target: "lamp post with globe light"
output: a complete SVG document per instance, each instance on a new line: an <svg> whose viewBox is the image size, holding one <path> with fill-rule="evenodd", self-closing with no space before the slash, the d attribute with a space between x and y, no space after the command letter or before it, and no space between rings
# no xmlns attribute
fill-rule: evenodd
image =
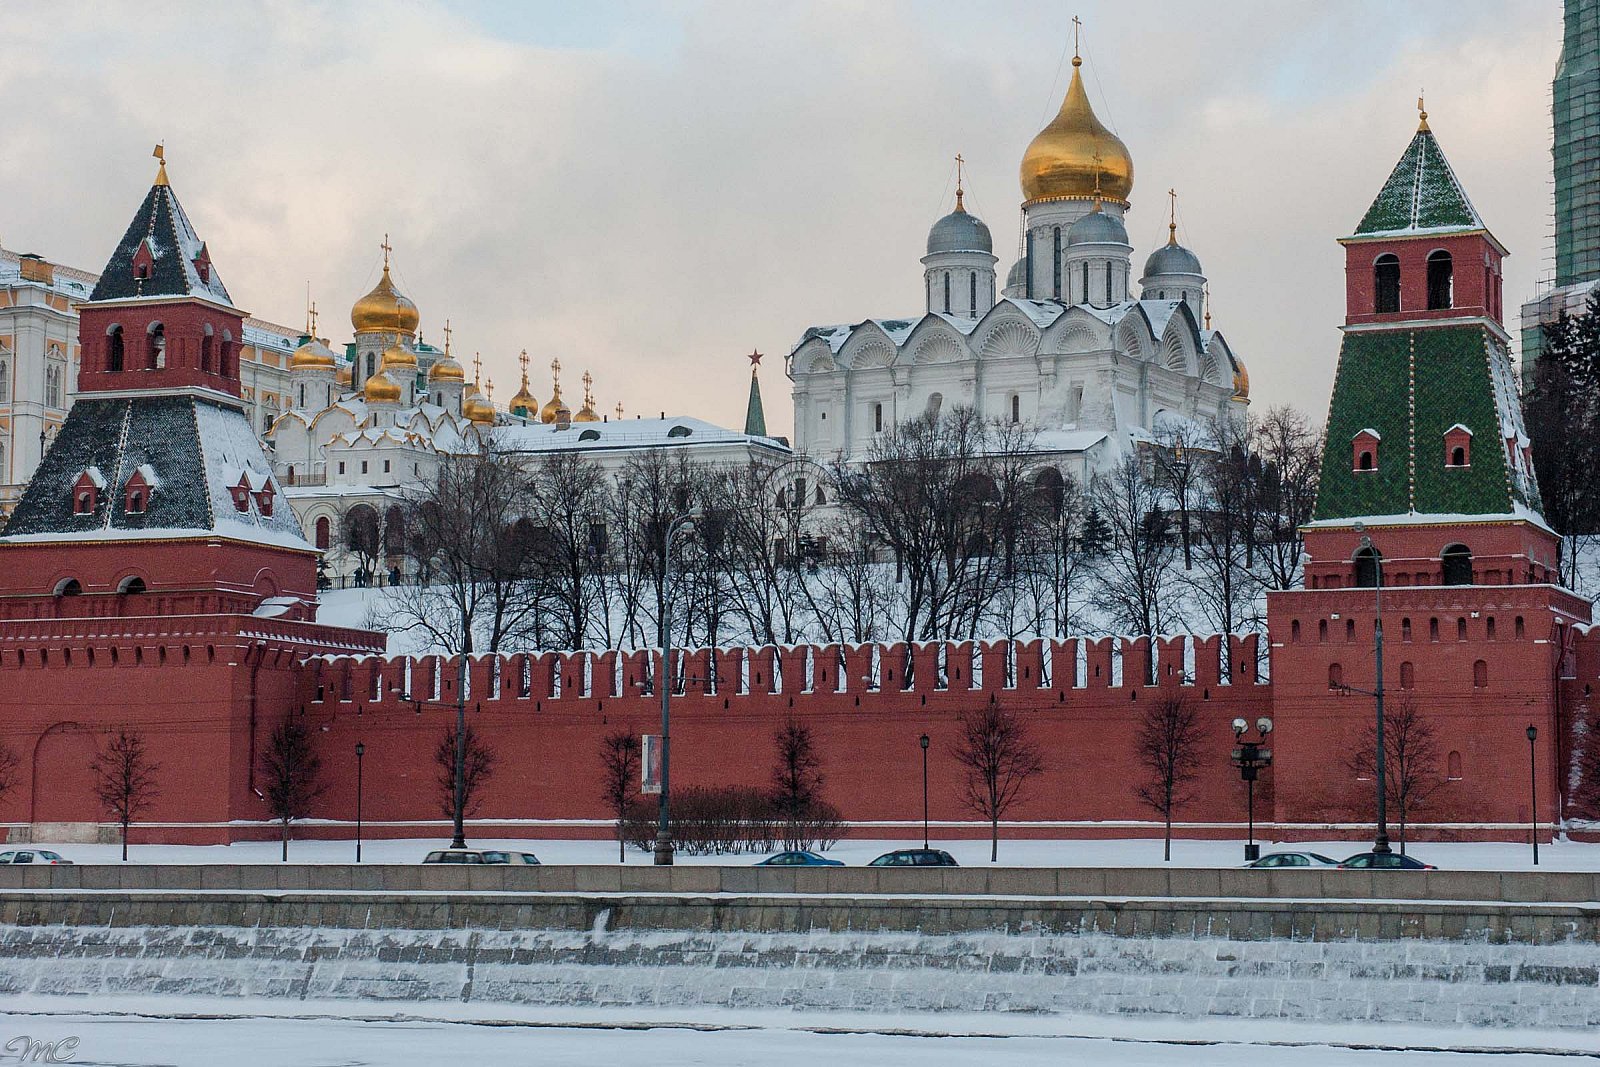
<svg viewBox="0 0 1600 1067"><path fill-rule="evenodd" d="M1273 727L1272 719L1263 716L1256 720L1257 738L1250 740L1244 739L1250 724L1243 718L1234 718L1232 727L1237 743L1232 753L1232 762L1239 768L1241 779L1247 783L1248 842L1245 848L1245 862L1254 862L1260 858L1260 848L1254 839L1254 788L1260 769L1270 765L1272 760L1272 752L1263 746Z"/></svg>

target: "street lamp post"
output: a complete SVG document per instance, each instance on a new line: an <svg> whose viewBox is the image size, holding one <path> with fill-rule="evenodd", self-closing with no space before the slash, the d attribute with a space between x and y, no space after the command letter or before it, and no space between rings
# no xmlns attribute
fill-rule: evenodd
<svg viewBox="0 0 1600 1067"><path fill-rule="evenodd" d="M359 864L362 858L362 803L363 781L363 760L365 749L364 743L358 742L355 746L355 751L357 766L356 823L355 860Z"/></svg>
<svg viewBox="0 0 1600 1067"><path fill-rule="evenodd" d="M1531 724L1526 729L1530 755L1530 804L1532 851L1532 859L1534 866L1539 864L1536 757L1535 743L1537 738L1537 727Z"/></svg>
<svg viewBox="0 0 1600 1067"><path fill-rule="evenodd" d="M1245 850L1245 862L1254 862L1260 858L1260 847L1254 841L1254 788L1260 769L1270 765L1272 760L1272 752L1263 746L1273 727L1272 719L1261 716L1256 723L1258 738L1245 741L1244 736L1250 726L1244 718L1233 719L1232 727L1238 744L1232 754L1233 763L1239 768L1242 780L1247 783L1247 802L1248 840Z"/></svg>
<svg viewBox="0 0 1600 1067"><path fill-rule="evenodd" d="M1387 828L1386 805L1387 801L1384 696L1382 604L1382 560L1363 524L1354 523L1354 531L1359 535L1362 549L1370 553L1374 568L1375 608L1374 638L1375 644L1375 683L1373 692L1376 715L1375 773L1376 783L1376 832L1373 851L1380 854L1391 853L1391 848Z"/></svg>
<svg viewBox="0 0 1600 1067"><path fill-rule="evenodd" d="M921 734L920 739L920 745L922 756L922 782L924 837L924 850L929 849L929 828L928 779L928 752L930 741L928 734Z"/></svg>
<svg viewBox="0 0 1600 1067"><path fill-rule="evenodd" d="M659 614L659 642L661 650L661 663L658 681L661 711L660 759L661 763L658 828L654 849L654 865L673 865L674 849L669 826L670 745L671 655L671 585L673 540L680 532L693 531L694 517L685 513L671 523L665 534L662 568L662 597Z"/></svg>

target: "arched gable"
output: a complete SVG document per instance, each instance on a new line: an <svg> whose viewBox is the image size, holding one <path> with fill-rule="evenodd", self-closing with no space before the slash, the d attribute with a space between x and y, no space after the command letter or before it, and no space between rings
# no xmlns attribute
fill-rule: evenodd
<svg viewBox="0 0 1600 1067"><path fill-rule="evenodd" d="M1135 304L1118 321L1112 333L1113 347L1117 352L1139 361L1155 361L1158 349L1158 344L1148 317L1143 308Z"/></svg>
<svg viewBox="0 0 1600 1067"><path fill-rule="evenodd" d="M870 320L855 327L840 349L836 363L848 369L867 367L890 366L896 357L896 347L892 339L880 326Z"/></svg>
<svg viewBox="0 0 1600 1067"><path fill-rule="evenodd" d="M827 342L815 338L800 347L794 354L791 361L792 372L797 375L803 375L832 372L838 368Z"/></svg>
<svg viewBox="0 0 1600 1067"><path fill-rule="evenodd" d="M1003 302L995 305L972 333L969 348L984 360L1033 357L1039 351L1041 334L1039 328L1018 308L1010 302Z"/></svg>
<svg viewBox="0 0 1600 1067"><path fill-rule="evenodd" d="M1111 347L1112 330L1105 321L1080 307L1073 306L1042 333L1038 351L1055 354L1069 354L1086 352Z"/></svg>
<svg viewBox="0 0 1600 1067"><path fill-rule="evenodd" d="M937 364L958 362L970 358L965 339L944 320L933 317L916 327L901 350L899 361L923 364Z"/></svg>

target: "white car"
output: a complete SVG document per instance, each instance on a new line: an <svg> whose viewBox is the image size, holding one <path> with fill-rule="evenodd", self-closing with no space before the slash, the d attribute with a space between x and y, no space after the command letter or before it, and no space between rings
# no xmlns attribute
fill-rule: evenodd
<svg viewBox="0 0 1600 1067"><path fill-rule="evenodd" d="M52 851L40 849L29 849L9 851L0 853L0 864L30 864L69 865L73 862Z"/></svg>
<svg viewBox="0 0 1600 1067"><path fill-rule="evenodd" d="M1296 868L1319 867L1338 867L1339 861L1314 852L1278 852L1262 856L1261 858L1245 865L1249 868Z"/></svg>

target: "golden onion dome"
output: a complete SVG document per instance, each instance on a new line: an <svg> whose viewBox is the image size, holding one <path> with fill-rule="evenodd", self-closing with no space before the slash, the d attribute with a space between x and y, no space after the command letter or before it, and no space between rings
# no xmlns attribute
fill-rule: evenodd
<svg viewBox="0 0 1600 1067"><path fill-rule="evenodd" d="M416 304L395 288L386 262L380 281L373 290L356 302L351 311L351 324L356 333L375 332L413 334L419 324L419 313Z"/></svg>
<svg viewBox="0 0 1600 1067"><path fill-rule="evenodd" d="M1250 385L1248 372L1245 363L1236 356L1233 357L1234 367L1233 379L1234 399L1248 400Z"/></svg>
<svg viewBox="0 0 1600 1067"><path fill-rule="evenodd" d="M332 370L336 368L337 362L334 352L317 338L311 337L292 354L289 363L290 370Z"/></svg>
<svg viewBox="0 0 1600 1067"><path fill-rule="evenodd" d="M542 423L549 424L556 422L559 410L563 405L559 384L554 387L553 397L542 407L539 418Z"/></svg>
<svg viewBox="0 0 1600 1067"><path fill-rule="evenodd" d="M494 406L481 392L473 391L463 402L463 414L474 423L482 425L493 425L496 418Z"/></svg>
<svg viewBox="0 0 1600 1067"><path fill-rule="evenodd" d="M1133 185L1133 161L1124 143L1101 123L1092 110L1080 74L1081 59L1074 56L1071 84L1057 116L1031 141L1020 164L1021 189L1026 202L1055 199L1088 199L1096 197L1096 186L1103 198L1126 204Z"/></svg>
<svg viewBox="0 0 1600 1067"><path fill-rule="evenodd" d="M417 366L417 358L415 352L396 344L388 347L383 351L380 361L380 368L386 370L406 370L414 372Z"/></svg>
<svg viewBox="0 0 1600 1067"><path fill-rule="evenodd" d="M381 371L368 379L363 388L363 395L368 403L398 403L402 392L401 387Z"/></svg>
<svg viewBox="0 0 1600 1067"><path fill-rule="evenodd" d="M452 358L447 355L434 363L428 371L427 380L433 382L460 383L464 381L464 368Z"/></svg>
<svg viewBox="0 0 1600 1067"><path fill-rule="evenodd" d="M592 406L592 401L586 401L585 405L573 416L573 422L600 422L600 417Z"/></svg>
<svg viewBox="0 0 1600 1067"><path fill-rule="evenodd" d="M537 416L540 409L536 399L529 390L527 381L524 377L521 387L508 404L508 410L514 414L521 413L527 416Z"/></svg>

